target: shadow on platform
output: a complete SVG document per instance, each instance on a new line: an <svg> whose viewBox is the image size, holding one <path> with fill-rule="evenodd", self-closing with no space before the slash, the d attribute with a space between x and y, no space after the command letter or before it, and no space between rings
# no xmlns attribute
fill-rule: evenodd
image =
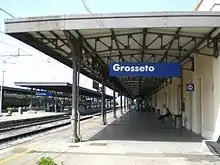
<svg viewBox="0 0 220 165"><path fill-rule="evenodd" d="M111 140L134 141L149 141L172 142L202 142L203 138L200 136L190 131L183 129L182 128L181 135L179 130L174 128L171 122L167 121L159 121L152 113L148 112L133 111L129 111L120 118L117 119L117 120L110 124L101 131L94 136L89 139L90 140Z"/></svg>

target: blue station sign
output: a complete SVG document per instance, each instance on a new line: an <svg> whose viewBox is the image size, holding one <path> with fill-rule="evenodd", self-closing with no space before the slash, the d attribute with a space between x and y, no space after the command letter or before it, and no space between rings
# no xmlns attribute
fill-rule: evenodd
<svg viewBox="0 0 220 165"><path fill-rule="evenodd" d="M133 76L152 77L180 77L181 75L181 65L178 63L137 63L133 62L129 63L121 63L123 62L116 63L116 62L110 64L110 69L109 67L110 72L109 75L112 76Z"/></svg>
<svg viewBox="0 0 220 165"><path fill-rule="evenodd" d="M36 92L36 94L35 92L36 96L53 96L53 93L49 92Z"/></svg>

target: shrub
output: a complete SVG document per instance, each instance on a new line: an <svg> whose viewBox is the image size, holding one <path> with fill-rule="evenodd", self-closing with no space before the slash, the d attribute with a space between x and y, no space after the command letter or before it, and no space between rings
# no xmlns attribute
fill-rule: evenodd
<svg viewBox="0 0 220 165"><path fill-rule="evenodd" d="M48 157L42 157L37 163L37 165L57 165L52 158Z"/></svg>

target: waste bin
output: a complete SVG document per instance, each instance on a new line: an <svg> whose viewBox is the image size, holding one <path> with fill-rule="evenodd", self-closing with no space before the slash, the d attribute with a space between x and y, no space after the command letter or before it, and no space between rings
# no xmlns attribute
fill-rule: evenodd
<svg viewBox="0 0 220 165"><path fill-rule="evenodd" d="M158 116L159 118L160 114L160 109L156 109L156 116Z"/></svg>
<svg viewBox="0 0 220 165"><path fill-rule="evenodd" d="M181 119L182 121L182 115L175 115L175 127L177 128L181 128L182 126Z"/></svg>
<svg viewBox="0 0 220 165"><path fill-rule="evenodd" d="M23 107L19 107L18 110L19 114L23 114Z"/></svg>
<svg viewBox="0 0 220 165"><path fill-rule="evenodd" d="M13 108L9 107L7 109L9 117L10 116L12 115Z"/></svg>

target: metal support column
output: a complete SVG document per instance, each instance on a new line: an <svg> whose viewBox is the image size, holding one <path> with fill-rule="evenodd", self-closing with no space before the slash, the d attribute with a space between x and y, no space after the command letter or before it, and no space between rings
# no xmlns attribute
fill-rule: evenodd
<svg viewBox="0 0 220 165"><path fill-rule="evenodd" d="M127 100L127 107L129 111L129 101L128 96L126 102Z"/></svg>
<svg viewBox="0 0 220 165"><path fill-rule="evenodd" d="M71 95L69 95L66 100L66 107L67 105L68 113L72 114L71 113L71 109L70 107L71 99Z"/></svg>
<svg viewBox="0 0 220 165"><path fill-rule="evenodd" d="M122 93L120 93L120 102L121 114L123 114L123 110L122 101Z"/></svg>
<svg viewBox="0 0 220 165"><path fill-rule="evenodd" d="M64 112L65 104L65 97L63 98L62 107L62 112Z"/></svg>
<svg viewBox="0 0 220 165"><path fill-rule="evenodd" d="M55 92L53 92L52 99L52 106L53 104L52 108L53 107L52 111L56 110L55 109Z"/></svg>
<svg viewBox="0 0 220 165"><path fill-rule="evenodd" d="M44 107L46 110L47 106L47 97L44 97Z"/></svg>
<svg viewBox="0 0 220 165"><path fill-rule="evenodd" d="M27 96L25 93L25 112L27 109L28 101Z"/></svg>
<svg viewBox="0 0 220 165"><path fill-rule="evenodd" d="M103 74L102 83L102 106L101 110L102 118L102 124L105 125L107 124L106 118L106 114L105 101L105 78Z"/></svg>
<svg viewBox="0 0 220 165"><path fill-rule="evenodd" d="M71 119L73 138L73 142L77 142L80 140L78 136L77 135L79 131L77 129L77 117L79 117L79 114L77 108L77 98L78 100L77 93L77 75L78 63L80 60L82 53L82 41L80 37L78 38L77 38L68 31L64 30L64 34L68 42L68 46L70 47L72 56L72 61L73 75L72 92L72 114Z"/></svg>
<svg viewBox="0 0 220 165"><path fill-rule="evenodd" d="M180 116L181 114L180 121L181 119L180 124L180 131L181 129L180 133L182 133L183 121L183 114L182 113L184 109L183 110L184 106L184 102L183 89L183 69L181 69L181 73L180 84L180 96L181 94L180 99L181 103Z"/></svg>
<svg viewBox="0 0 220 165"><path fill-rule="evenodd" d="M30 110L32 110L33 100L33 88L31 88L31 92L30 101L30 107L29 105Z"/></svg>
<svg viewBox="0 0 220 165"><path fill-rule="evenodd" d="M116 93L114 89L113 92L113 112L114 118L117 118L116 113Z"/></svg>
<svg viewBox="0 0 220 165"><path fill-rule="evenodd" d="M124 94L124 112L126 112L126 96Z"/></svg>
<svg viewBox="0 0 220 165"><path fill-rule="evenodd" d="M82 140L80 130L80 118L79 103L79 98L80 98L79 94L80 88L79 89L80 74L80 66L78 63L77 65L78 70L77 75L77 86L76 99L77 107L76 105L77 109L76 107L77 115L77 139L78 137L77 141L81 141Z"/></svg>
<svg viewBox="0 0 220 165"><path fill-rule="evenodd" d="M57 98L58 100L57 96L57 92L55 92L54 103L54 108L55 114L57 111Z"/></svg>
<svg viewBox="0 0 220 165"><path fill-rule="evenodd" d="M76 101L77 89L77 63L76 58L73 54L72 59L72 65L73 71L72 92L72 113L71 118L72 134L72 141L75 142L73 143L78 142L77 129L77 105Z"/></svg>
<svg viewBox="0 0 220 165"><path fill-rule="evenodd" d="M1 116L2 111L3 107L2 109L3 105L3 96L4 98L3 93L3 85L1 85L0 92L0 114Z"/></svg>
<svg viewBox="0 0 220 165"><path fill-rule="evenodd" d="M4 98L3 94L4 92L3 91L4 79L4 75L5 71L2 71L2 77L1 84L0 88L1 86L0 91L1 89L0 94L0 115L2 113L3 101L3 96Z"/></svg>

